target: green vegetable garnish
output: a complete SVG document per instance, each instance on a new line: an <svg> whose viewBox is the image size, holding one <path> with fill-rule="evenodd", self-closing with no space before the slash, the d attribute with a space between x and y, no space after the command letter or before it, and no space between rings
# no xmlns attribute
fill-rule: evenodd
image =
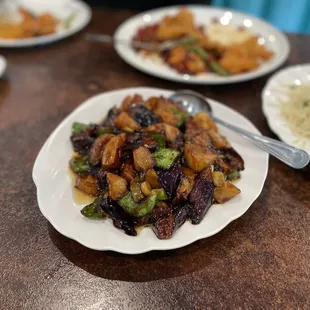
<svg viewBox="0 0 310 310"><path fill-rule="evenodd" d="M156 166L163 169L168 169L172 166L179 155L180 153L177 151L170 149L162 148L164 149L160 149L152 154L156 161Z"/></svg>
<svg viewBox="0 0 310 310"><path fill-rule="evenodd" d="M209 53L199 46L190 46L192 47L188 47L187 50L195 53L199 55L204 61L208 63L208 64L214 71L220 75L224 76L228 76L230 75L228 71L226 70L210 57Z"/></svg>
<svg viewBox="0 0 310 310"><path fill-rule="evenodd" d="M88 218L94 218L101 219L105 217L107 217L106 216L100 207L100 203L102 202L103 198L103 197L99 196L101 197L96 198L94 202L86 206L81 210L81 214Z"/></svg>
<svg viewBox="0 0 310 310"><path fill-rule="evenodd" d="M184 122L189 116L189 114L187 112L179 110L180 109L174 108L170 111L175 115L176 115L180 117L180 120L178 124L177 123L177 127L178 127L182 126Z"/></svg>
<svg viewBox="0 0 310 310"><path fill-rule="evenodd" d="M78 122L74 122L72 125L72 134L75 134L83 132L89 127L87 124L80 123Z"/></svg>
<svg viewBox="0 0 310 310"><path fill-rule="evenodd" d="M232 171L232 172L227 175L227 178L230 180L234 180L239 178L240 176L240 175L239 171L235 170Z"/></svg>
<svg viewBox="0 0 310 310"><path fill-rule="evenodd" d="M164 137L163 138L162 134L158 133L147 133L147 135L154 139L157 143L159 147L160 148L164 148L166 147L166 143Z"/></svg>
<svg viewBox="0 0 310 310"><path fill-rule="evenodd" d="M143 203L139 204L139 205L135 211L135 215L139 217L141 217L151 212L155 206L157 201L157 199L156 195L151 195L147 197L147 198Z"/></svg>
<svg viewBox="0 0 310 310"><path fill-rule="evenodd" d="M71 25L77 14L74 12L72 13L65 19L63 23L64 27L64 28L68 29L72 26Z"/></svg>
<svg viewBox="0 0 310 310"><path fill-rule="evenodd" d="M97 131L97 137L98 137L104 134L113 134L115 133L115 129L114 128L104 127L99 127Z"/></svg>
<svg viewBox="0 0 310 310"><path fill-rule="evenodd" d="M147 197L145 201L138 203L133 200L132 195L133 194L129 193L118 201L118 204L129 214L133 216L140 217L141 217L151 212L155 206L157 201L167 200L169 198L164 190L165 189L156 189L151 191L151 195Z"/></svg>
<svg viewBox="0 0 310 310"><path fill-rule="evenodd" d="M84 157L72 158L70 161L70 166L74 173L88 173L90 172L92 167L91 166L88 160L88 157L86 156L82 156Z"/></svg>
<svg viewBox="0 0 310 310"><path fill-rule="evenodd" d="M135 213L135 211L139 204L133 200L131 193L130 191L129 193L119 200L118 199L118 204L129 214L134 215Z"/></svg>
<svg viewBox="0 0 310 310"><path fill-rule="evenodd" d="M154 189L151 191L151 195L155 195L157 197L157 201L167 200L168 198L168 197L164 189L162 188L160 189Z"/></svg>

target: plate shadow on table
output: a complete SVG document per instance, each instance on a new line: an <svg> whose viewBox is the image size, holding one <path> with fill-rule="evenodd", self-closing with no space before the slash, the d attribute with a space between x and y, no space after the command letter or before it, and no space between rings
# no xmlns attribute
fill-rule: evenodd
<svg viewBox="0 0 310 310"><path fill-rule="evenodd" d="M242 245L237 239L248 234L245 232L258 223L265 221L267 216L267 210L258 212L266 214L255 215L260 208L253 212L248 211L246 215L230 224L224 230L212 237L200 240L190 245L179 249L166 251L152 251L147 253L136 255L129 255L121 254L111 251L97 251L89 249L70 239L63 236L54 229L49 223L48 228L49 234L53 243L66 258L75 265L98 277L114 280L119 280L131 282L145 282L178 277L193 273L203 269L207 269L211 270L215 265L220 264L227 265L227 262L233 262L232 257L234 253L242 251L244 248L247 252L247 240ZM264 203L264 198L262 198L262 203Z"/></svg>

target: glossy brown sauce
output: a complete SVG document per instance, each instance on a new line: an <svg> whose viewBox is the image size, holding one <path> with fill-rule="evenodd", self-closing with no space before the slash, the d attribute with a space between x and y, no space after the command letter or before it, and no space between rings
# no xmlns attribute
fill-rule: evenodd
<svg viewBox="0 0 310 310"><path fill-rule="evenodd" d="M72 197L75 203L81 205L85 205L89 204L93 202L95 198L87 195L79 190L75 187L77 177L73 172L69 166L68 171L69 169L69 174L72 184Z"/></svg>

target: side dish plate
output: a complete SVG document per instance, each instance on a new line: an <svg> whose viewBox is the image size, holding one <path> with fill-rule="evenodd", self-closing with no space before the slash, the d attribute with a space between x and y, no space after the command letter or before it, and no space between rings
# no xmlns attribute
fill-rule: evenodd
<svg viewBox="0 0 310 310"><path fill-rule="evenodd" d="M254 35L260 37L262 42L265 42L267 48L272 51L274 55L271 60L265 62L257 69L251 72L230 76L219 76L215 74L209 73L202 75L192 76L185 74L180 74L162 62L157 59L144 57L135 52L131 47L120 45L116 45L116 50L120 57L129 64L139 70L154 76L165 79L190 84L223 84L240 82L256 78L271 72L277 68L287 59L290 49L289 43L285 35L274 28L274 27L260 19L234 11L205 6L191 5L186 7L194 14L195 21L199 24L207 26L216 18L222 22L236 28L242 26L247 28ZM115 39L128 39L133 38L136 32L140 27L153 24L161 20L164 16L174 14L178 12L182 6L174 6L172 7L161 8L141 13L129 19L119 26L115 34Z"/></svg>
<svg viewBox="0 0 310 310"><path fill-rule="evenodd" d="M48 35L22 39L0 39L0 47L13 48L28 47L47 44L66 38L76 33L85 28L91 19L92 14L91 9L86 3L79 0L56 0L50 1L28 0L20 1L15 3L35 14L41 14L46 12L50 13L58 19L59 19L60 23L57 29L56 33ZM72 20L68 23L69 19Z"/></svg>

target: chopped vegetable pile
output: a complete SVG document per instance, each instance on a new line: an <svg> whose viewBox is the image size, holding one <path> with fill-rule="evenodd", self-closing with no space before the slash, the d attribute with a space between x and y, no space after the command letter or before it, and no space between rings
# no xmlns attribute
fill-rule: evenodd
<svg viewBox="0 0 310 310"><path fill-rule="evenodd" d="M115 227L124 230L127 235L137 236L136 227L151 226L158 239L169 239L178 228L188 219L194 224L200 223L213 203L224 203L238 195L240 191L231 181L240 177L240 171L244 169L244 163L241 157L231 146L227 139L220 134L216 125L206 112L201 112L192 117L177 104L163 97L152 97L145 100L139 95L125 97L120 108L112 107L102 124L91 124L73 123L71 141L75 152L70 162L70 167L77 177L75 187L89 196L96 197L93 203L84 207L81 211L82 215L88 218L103 219L107 217L112 219Z"/></svg>

